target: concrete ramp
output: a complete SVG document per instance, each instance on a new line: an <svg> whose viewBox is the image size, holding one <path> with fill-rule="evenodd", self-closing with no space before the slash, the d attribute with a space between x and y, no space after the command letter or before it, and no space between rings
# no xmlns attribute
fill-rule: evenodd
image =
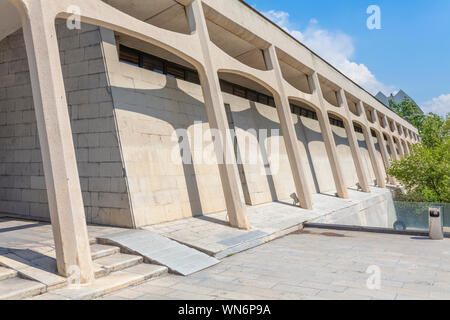
<svg viewBox="0 0 450 320"><path fill-rule="evenodd" d="M99 243L119 246L123 251L143 256L149 263L154 263L168 267L171 272L186 276L214 265L221 261L209 256L201 252L153 232L146 230L128 230L126 231L104 236L98 238Z"/></svg>

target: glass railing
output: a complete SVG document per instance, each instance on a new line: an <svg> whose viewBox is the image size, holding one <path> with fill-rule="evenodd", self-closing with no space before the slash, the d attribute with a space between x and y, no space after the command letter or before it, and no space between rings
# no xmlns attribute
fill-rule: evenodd
<svg viewBox="0 0 450 320"><path fill-rule="evenodd" d="M436 206L443 207L442 213L443 231L450 236L450 203L416 202L393 201L392 197L386 197L385 201L381 201L371 204L363 210L345 209L339 210L324 218L319 218L308 223L325 226L364 227L362 228L393 230L397 231L425 233L429 231L429 207Z"/></svg>
<svg viewBox="0 0 450 320"><path fill-rule="evenodd" d="M444 208L443 213L443 223L445 232L450 232L450 204L446 203L444 204L420 202L408 202L394 201L394 206L395 210L389 210L388 215L388 227L399 231L408 230L428 231L429 227L429 206L441 206Z"/></svg>

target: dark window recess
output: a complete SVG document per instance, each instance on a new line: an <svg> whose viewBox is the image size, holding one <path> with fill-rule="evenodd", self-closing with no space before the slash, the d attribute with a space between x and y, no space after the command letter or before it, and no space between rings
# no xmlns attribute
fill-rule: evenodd
<svg viewBox="0 0 450 320"><path fill-rule="evenodd" d="M371 130L371 133L372 137L377 138L377 135L375 131L373 130Z"/></svg>
<svg viewBox="0 0 450 320"><path fill-rule="evenodd" d="M233 86L233 95L240 96L238 97L246 98L246 89L238 86Z"/></svg>
<svg viewBox="0 0 450 320"><path fill-rule="evenodd" d="M197 72L188 70L187 72L186 70L185 80L193 83L200 84L200 80Z"/></svg>
<svg viewBox="0 0 450 320"><path fill-rule="evenodd" d="M251 101L257 102L258 98L258 93L254 91L250 90L248 90L247 93L247 99Z"/></svg>
<svg viewBox="0 0 450 320"><path fill-rule="evenodd" d="M222 92L228 93L229 94L233 94L233 85L231 83L221 80L220 79L220 84Z"/></svg>
<svg viewBox="0 0 450 320"><path fill-rule="evenodd" d="M196 71L155 56L121 45L119 47L119 61L127 63L175 78L198 84L200 84L199 75ZM258 102L272 107L276 107L274 98L265 94L228 82L224 80L220 80L220 85L222 92L228 93L234 95L247 99L251 101ZM291 112L299 116L307 117L318 121L317 112L292 104L291 105ZM330 124L344 128L343 121L330 117ZM355 125L355 131L362 133L362 128L357 129Z"/></svg>
<svg viewBox="0 0 450 320"><path fill-rule="evenodd" d="M135 50L125 47L121 45L120 48L120 61L124 62L138 66L140 66L139 63L139 55Z"/></svg>
<svg viewBox="0 0 450 320"><path fill-rule="evenodd" d="M363 130L361 126L355 124L354 127L355 132L362 133L363 133Z"/></svg>
<svg viewBox="0 0 450 320"><path fill-rule="evenodd" d="M316 120L318 120L317 114L316 112L299 106L292 104L291 105L291 112L297 115Z"/></svg>
<svg viewBox="0 0 450 320"><path fill-rule="evenodd" d="M166 74L175 78L185 80L186 78L185 73L185 69L183 69L183 68L173 64L167 64L166 70Z"/></svg>
<svg viewBox="0 0 450 320"><path fill-rule="evenodd" d="M155 57L147 56L143 56L142 59L142 67L149 70L160 73L164 73L164 63L158 59L153 58Z"/></svg>
<svg viewBox="0 0 450 320"><path fill-rule="evenodd" d="M155 56L150 55L135 49L134 49L121 45L119 47L119 60L123 62L135 65L139 67L159 73L167 75L167 76L188 81L199 84L200 83L198 75L196 71L168 61Z"/></svg>
<svg viewBox="0 0 450 320"><path fill-rule="evenodd" d="M258 102L264 104L268 105L268 96L261 94L259 94L258 97Z"/></svg>

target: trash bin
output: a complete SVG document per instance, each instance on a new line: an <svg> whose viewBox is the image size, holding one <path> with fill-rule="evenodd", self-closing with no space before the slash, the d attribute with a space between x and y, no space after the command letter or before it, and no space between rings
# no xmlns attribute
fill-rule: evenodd
<svg viewBox="0 0 450 320"><path fill-rule="evenodd" d="M443 225L443 207L441 206L431 206L433 207L429 207L429 237L434 240L443 240L444 238Z"/></svg>

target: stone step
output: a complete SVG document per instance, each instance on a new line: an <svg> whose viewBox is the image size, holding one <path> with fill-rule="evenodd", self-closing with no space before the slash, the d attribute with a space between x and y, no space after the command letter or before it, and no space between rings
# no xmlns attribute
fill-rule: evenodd
<svg viewBox="0 0 450 320"><path fill-rule="evenodd" d="M18 274L17 271L8 268L2 267L0 265L0 281L15 277Z"/></svg>
<svg viewBox="0 0 450 320"><path fill-rule="evenodd" d="M93 299L126 287L138 284L156 277L166 274L169 268L163 266L151 264L140 263L125 269L115 272L101 278L97 279L90 285L77 288L65 287L67 288L57 289L39 296L33 297L33 300L61 299L82 300Z"/></svg>
<svg viewBox="0 0 450 320"><path fill-rule="evenodd" d="M220 261L197 250L184 245L153 232L146 230L130 230L109 235L98 238L99 243L119 246L123 252L127 252L140 255L145 258L146 262L167 266L171 272L183 275L188 275L209 267L219 263Z"/></svg>
<svg viewBox="0 0 450 320"><path fill-rule="evenodd" d="M106 245L97 244L93 244L92 246L91 244L91 255L93 260L104 257L116 254L116 253L120 253L120 248L118 247Z"/></svg>
<svg viewBox="0 0 450 320"><path fill-rule="evenodd" d="M45 292L47 287L45 285L35 281L21 278L17 276L0 281L0 300L11 300L22 299L33 296L41 294Z"/></svg>
<svg viewBox="0 0 450 320"><path fill-rule="evenodd" d="M9 253L4 255L0 255L0 264L10 269L16 270L21 278L32 280L45 285L47 289L55 289L64 286L66 282L66 278L59 276L56 272L56 261L53 257L46 256L42 258L34 260L31 262L21 258L13 253Z"/></svg>
<svg viewBox="0 0 450 320"><path fill-rule="evenodd" d="M94 260L95 274L96 278L103 277L110 273L122 270L136 265L143 262L143 257L137 255L133 255L118 253L100 258Z"/></svg>

